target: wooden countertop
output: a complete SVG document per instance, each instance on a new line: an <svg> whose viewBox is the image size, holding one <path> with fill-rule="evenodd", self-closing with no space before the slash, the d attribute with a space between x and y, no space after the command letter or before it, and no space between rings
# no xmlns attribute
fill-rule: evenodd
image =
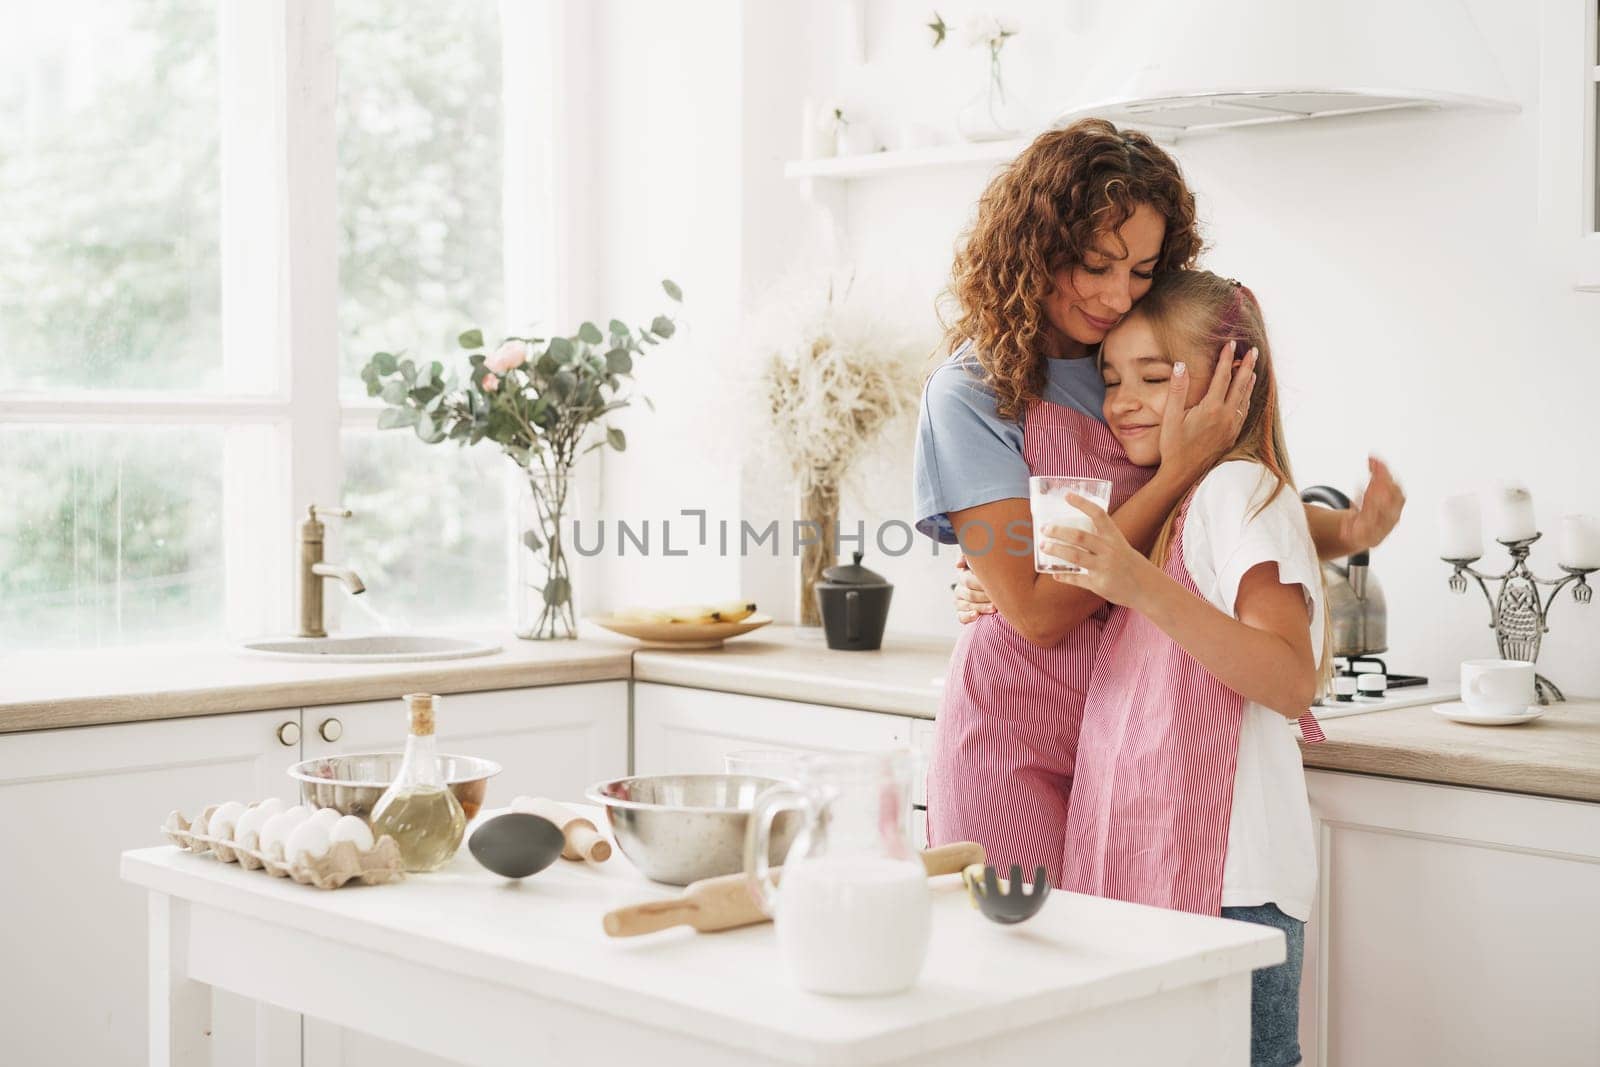
<svg viewBox="0 0 1600 1067"><path fill-rule="evenodd" d="M818 635L774 625L707 651L649 649L586 624L576 641L528 642L506 634L472 634L504 645L495 656L432 663L348 664L280 662L244 655L227 645L167 651L130 651L14 656L0 662L0 733L16 731L396 698L413 690L451 693L609 680L652 682L934 719L953 642L944 639L889 636L880 652L830 651ZM1535 722L1505 727L1471 726L1444 720L1425 705L1325 721L1326 743L1302 748L1306 767L1600 802L1600 701L1576 700L1551 707Z"/></svg>
<svg viewBox="0 0 1600 1067"><path fill-rule="evenodd" d="M888 636L879 651L837 651L828 649L821 635L788 626L771 626L726 643L722 650L680 651L641 648L634 655L634 680L878 711L932 719L936 717L953 643L945 639Z"/></svg>
<svg viewBox="0 0 1600 1067"><path fill-rule="evenodd" d="M1600 803L1600 701L1574 700L1548 707L1542 717L1530 723L1496 727L1467 725L1444 719L1426 705L1341 718L1323 723L1326 742L1301 747L1306 768L1346 771L1590 801Z"/></svg>
<svg viewBox="0 0 1600 1067"><path fill-rule="evenodd" d="M407 692L424 691L442 694L630 678L633 642L597 630L570 641L523 641L508 632L463 634L503 646L498 654L464 659L405 663L328 663L269 659L223 643L168 648L91 650L6 657L0 661L0 733L397 698Z"/></svg>

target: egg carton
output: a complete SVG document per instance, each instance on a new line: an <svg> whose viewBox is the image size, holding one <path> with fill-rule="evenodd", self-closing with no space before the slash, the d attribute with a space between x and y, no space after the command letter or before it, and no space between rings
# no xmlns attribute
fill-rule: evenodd
<svg viewBox="0 0 1600 1067"><path fill-rule="evenodd" d="M336 841L323 856L300 855L291 861L286 861L279 850L269 853L259 848L257 832L247 832L243 840L231 840L191 832L192 823L179 811L173 810L167 817L161 829L163 834L178 848L200 855L208 854L223 862L236 863L248 870L263 870L274 877L288 877L298 883L312 885L322 889L336 889L355 879L371 886L400 880L404 874L398 843L390 836L380 837L371 849L362 851L351 841ZM208 826L219 805L210 805L201 812L199 824Z"/></svg>

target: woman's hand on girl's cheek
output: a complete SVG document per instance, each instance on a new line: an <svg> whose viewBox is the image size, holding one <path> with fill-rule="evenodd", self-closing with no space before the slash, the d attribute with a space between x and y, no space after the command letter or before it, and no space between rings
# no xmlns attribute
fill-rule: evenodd
<svg viewBox="0 0 1600 1067"><path fill-rule="evenodd" d="M1201 401L1192 408L1186 408L1189 374L1179 374L1175 364L1160 430L1161 468L1176 473L1185 485L1191 484L1213 466L1236 442L1247 412L1254 384L1257 350L1253 348L1245 355L1239 367L1234 369L1235 343L1231 341L1220 351L1211 380Z"/></svg>
<svg viewBox="0 0 1600 1067"><path fill-rule="evenodd" d="M1105 511L1084 498L1073 495L1068 500L1090 516L1094 524L1093 532L1067 526L1051 525L1045 527L1046 538L1042 550L1048 555L1085 568L1086 573L1051 573L1057 581L1088 590L1112 603L1136 606L1146 588L1149 572L1154 569L1150 561L1130 545L1115 523Z"/></svg>
<svg viewBox="0 0 1600 1067"><path fill-rule="evenodd" d="M1380 544L1396 526L1402 514L1406 496L1385 463L1373 456L1369 456L1370 479L1359 505L1344 512L1340 530L1341 539L1353 552L1367 550Z"/></svg>
<svg viewBox="0 0 1600 1067"><path fill-rule="evenodd" d="M981 582L971 570L965 556L959 557L956 564L957 572L956 580L951 585L958 620L964 624L975 621L980 615L996 613L997 609L990 599Z"/></svg>

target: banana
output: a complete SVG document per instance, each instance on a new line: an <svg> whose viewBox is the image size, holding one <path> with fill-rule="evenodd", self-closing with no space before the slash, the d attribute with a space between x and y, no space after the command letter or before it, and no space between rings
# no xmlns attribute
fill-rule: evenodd
<svg viewBox="0 0 1600 1067"><path fill-rule="evenodd" d="M658 609L642 608L636 607L621 610L615 613L615 618L621 621L644 623L667 623L672 621L670 614Z"/></svg>
<svg viewBox="0 0 1600 1067"><path fill-rule="evenodd" d="M735 600L717 606L713 612L713 616L716 621L732 623L741 621L754 613L756 609L756 603L740 600Z"/></svg>
<svg viewBox="0 0 1600 1067"><path fill-rule="evenodd" d="M664 609L658 609L637 607L619 610L614 614L617 619L631 622L701 624L720 622L730 623L744 620L756 611L756 603L744 600L733 600L714 605L700 604L680 605Z"/></svg>
<svg viewBox="0 0 1600 1067"><path fill-rule="evenodd" d="M707 605L681 605L667 609L667 613L670 617L670 621L676 623L707 623L715 621L714 608Z"/></svg>

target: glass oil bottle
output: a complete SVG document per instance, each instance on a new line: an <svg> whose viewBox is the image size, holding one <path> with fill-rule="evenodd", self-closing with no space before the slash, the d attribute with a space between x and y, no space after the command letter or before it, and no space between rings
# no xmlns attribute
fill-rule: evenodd
<svg viewBox="0 0 1600 1067"><path fill-rule="evenodd" d="M370 822L375 839L387 835L394 838L399 847L404 868L411 873L437 870L457 852L467 821L459 801L448 788L438 759L434 731L435 696L428 694L409 694L404 697L409 709L410 729L400 770L373 810Z"/></svg>

